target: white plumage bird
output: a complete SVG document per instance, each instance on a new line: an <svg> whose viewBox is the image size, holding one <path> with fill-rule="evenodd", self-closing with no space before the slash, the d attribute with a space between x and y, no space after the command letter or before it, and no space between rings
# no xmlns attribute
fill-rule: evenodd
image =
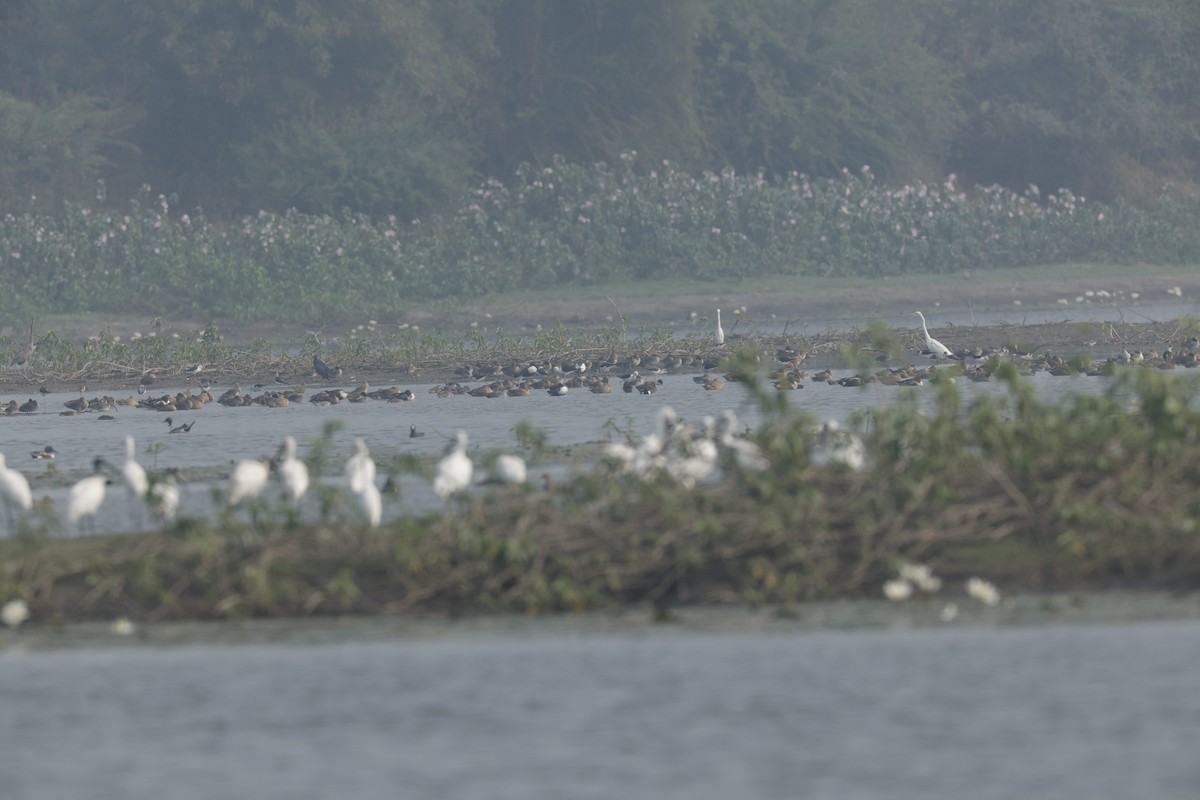
<svg viewBox="0 0 1200 800"><path fill-rule="evenodd" d="M725 334L721 322L721 312L719 308L716 311L715 343L716 345L720 346L725 344Z"/></svg>
<svg viewBox="0 0 1200 800"><path fill-rule="evenodd" d="M147 498L157 515L162 521L167 522L174 520L179 508L181 496L179 488L172 473L169 470L166 476L148 489Z"/></svg>
<svg viewBox="0 0 1200 800"><path fill-rule="evenodd" d="M361 494L367 484L374 484L376 473L376 466L374 461L371 457L364 439L358 437L355 441L355 452L346 463L344 474L347 486L352 493Z"/></svg>
<svg viewBox="0 0 1200 800"><path fill-rule="evenodd" d="M32 509L32 493L27 480L22 473L7 467L4 455L0 452L0 496L9 510L10 516L13 507L26 511Z"/></svg>
<svg viewBox="0 0 1200 800"><path fill-rule="evenodd" d="M146 496L149 485L145 469L136 461L135 450L135 441L132 436L126 435L125 442L126 459L122 467L122 479L133 498L141 499Z"/></svg>
<svg viewBox="0 0 1200 800"><path fill-rule="evenodd" d="M936 358L949 358L953 356L952 351L938 340L932 338L929 333L924 315L921 311L917 311L913 314L920 317L922 324L926 348Z"/></svg>
<svg viewBox="0 0 1200 800"><path fill-rule="evenodd" d="M306 464L296 457L297 443L294 437L290 435L285 435L276 467L281 477L287 492L293 502L298 502L306 492L310 482L309 473Z"/></svg>
<svg viewBox="0 0 1200 800"><path fill-rule="evenodd" d="M93 473L77 482L69 489L66 514L68 524L91 522L94 526L94 519L106 496L107 477L102 472L105 462L98 457L93 463Z"/></svg>
<svg viewBox="0 0 1200 800"><path fill-rule="evenodd" d="M527 479L527 469L525 461L521 457L511 454L502 454L496 457L491 470L492 478L499 483L512 484L518 484L525 483Z"/></svg>
<svg viewBox="0 0 1200 800"><path fill-rule="evenodd" d="M473 473L473 464L466 452L468 438L465 431L458 430L448 452L438 464L433 482L433 489L440 499L445 500L454 494L465 489L470 485Z"/></svg>
<svg viewBox="0 0 1200 800"><path fill-rule="evenodd" d="M269 466L264 460L244 460L237 463L229 478L227 504L232 507L244 500L257 498L266 486L269 476Z"/></svg>

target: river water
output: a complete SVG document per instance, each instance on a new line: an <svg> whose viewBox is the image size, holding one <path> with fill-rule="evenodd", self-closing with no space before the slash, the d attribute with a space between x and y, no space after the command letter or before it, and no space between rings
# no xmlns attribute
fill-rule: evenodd
<svg viewBox="0 0 1200 800"><path fill-rule="evenodd" d="M369 402L320 407L304 402L278 410L259 406L229 408L213 403L196 412L172 412L174 423L196 422L189 434L168 434L165 414L128 407L109 413L115 419L102 422L94 412L65 417L57 413L79 393L53 393L42 398L43 413L0 418L8 464L27 474L37 499L47 498L58 510L64 507L69 482L86 476L96 455L119 467L124 461L124 435L135 436L138 460L147 468L209 468L213 474L228 474L234 461L274 455L286 433L298 438L302 459L330 422L337 424L326 470L328 481L336 481L357 437L364 437L380 467L380 483L398 456L415 455L436 459L459 427L469 433L471 453L481 463L489 452L518 450L512 427L525 422L544 432L550 445L565 447L622 437L627 430L640 437L653 431L659 409L670 404L683 419L693 422L732 409L744 425L757 426L762 416L744 388L731 382L721 391L706 391L685 374L668 374L656 395L616 392L605 395L578 390L557 398L540 391L525 397L487 399L464 396L440 398L430 392L431 384L394 383L414 390L417 400L405 403ZM905 393L914 393L923 409L935 409L933 386L910 388L870 384L860 389L810 382L786 395L793 407L811 413L816 421L835 419L845 422L855 410L889 404ZM147 514L131 506L120 482L110 486L103 506L88 532L115 532L151 525ZM440 505L426 481L400 476L401 494L385 497L385 516L426 511ZM1097 393L1111 385L1108 378L1056 377L1039 372L1029 378L1039 395L1046 398L1062 397L1066 392ZM192 482L183 484L181 515L206 516L215 513L211 482ZM1006 384L959 381L964 396L1007 393ZM566 467L533 464L531 475L563 476ZM49 445L59 453L53 462L34 460L28 455ZM54 525L54 535L78 535L83 528ZM412 439L408 433L414 424L426 436ZM309 498L306 513L315 516L317 500ZM845 370L834 370L835 377L852 374ZM214 396L227 387L213 385Z"/></svg>
<svg viewBox="0 0 1200 800"><path fill-rule="evenodd" d="M0 653L0 795L9 800L288 798L615 798L997 798L1181 799L1200 795L1196 737L1200 724L1200 621L896 630L806 631L782 627L757 632L697 631L658 626L622 632L572 633L535 625L504 632L309 643L117 647Z"/></svg>

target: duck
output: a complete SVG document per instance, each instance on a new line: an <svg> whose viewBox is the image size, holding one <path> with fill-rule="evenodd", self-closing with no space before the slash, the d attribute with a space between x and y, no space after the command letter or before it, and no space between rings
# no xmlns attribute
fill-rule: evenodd
<svg viewBox="0 0 1200 800"><path fill-rule="evenodd" d="M31 398L17 408L20 413L34 413L38 411L39 405L37 400Z"/></svg>
<svg viewBox="0 0 1200 800"><path fill-rule="evenodd" d="M55 459L57 452L52 446L48 445L41 450L36 450L31 453L31 457L34 459L45 460L51 460Z"/></svg>
<svg viewBox="0 0 1200 800"><path fill-rule="evenodd" d="M194 421L190 423L174 426L174 420L170 417L166 417L164 422L167 426L170 433L186 433L190 431L194 425Z"/></svg>
<svg viewBox="0 0 1200 800"><path fill-rule="evenodd" d="M415 424L410 425L409 438L422 438L426 435L424 432L418 431Z"/></svg>

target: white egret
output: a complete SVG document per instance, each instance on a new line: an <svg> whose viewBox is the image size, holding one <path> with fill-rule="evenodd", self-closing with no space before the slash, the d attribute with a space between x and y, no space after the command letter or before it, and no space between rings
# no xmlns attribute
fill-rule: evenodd
<svg viewBox="0 0 1200 800"><path fill-rule="evenodd" d="M743 469L758 472L764 471L770 467L770 461L760 447L755 443L735 434L739 424L738 420L733 411L728 409L722 412L717 427L717 441L719 445L732 454L733 459L737 466Z"/></svg>
<svg viewBox="0 0 1200 800"><path fill-rule="evenodd" d="M346 482L349 489L352 493L361 494L368 484L374 485L376 473L376 464L370 456L364 439L358 437L355 441L355 453L347 462L344 472Z"/></svg>
<svg viewBox="0 0 1200 800"><path fill-rule="evenodd" d="M715 343L716 345L720 346L725 344L725 334L721 324L721 312L719 308L716 311Z"/></svg>
<svg viewBox="0 0 1200 800"><path fill-rule="evenodd" d="M372 479L364 484L361 491L355 493L360 508L371 527L377 527L381 523L382 513L382 494Z"/></svg>
<svg viewBox="0 0 1200 800"><path fill-rule="evenodd" d="M473 472L473 464L466 452L468 438L465 431L458 430L448 452L438 464L433 482L433 488L439 499L446 500L453 494L465 489L470 485Z"/></svg>
<svg viewBox="0 0 1200 800"><path fill-rule="evenodd" d="M77 482L69 489L66 516L68 524L79 522L84 525L90 522L94 532L94 519L105 498L108 479L103 473L104 461L97 457L93 463L93 473Z"/></svg>
<svg viewBox="0 0 1200 800"><path fill-rule="evenodd" d="M913 314L921 318L926 348L936 358L952 358L953 355L949 348L937 340L932 338L929 334L925 318L922 312L917 311Z"/></svg>
<svg viewBox="0 0 1200 800"><path fill-rule="evenodd" d="M180 491L174 476L174 469L167 471L167 475L148 489L147 499L154 508L156 514L162 521L167 522L174 520L180 503Z"/></svg>
<svg viewBox="0 0 1200 800"><path fill-rule="evenodd" d="M26 511L31 510L33 501L30 487L28 481L22 473L7 467L4 455L0 452L0 496L8 510L10 526L12 522L12 511L13 507Z"/></svg>
<svg viewBox="0 0 1200 800"><path fill-rule="evenodd" d="M521 457L511 454L501 454L494 461L491 471L492 478L497 482L509 484L518 484L525 483L527 479L527 469L525 461Z"/></svg>
<svg viewBox="0 0 1200 800"><path fill-rule="evenodd" d="M133 498L141 499L146 496L148 488L148 481L145 469L136 461L135 452L135 438L127 434L125 441L126 458L121 471L124 484Z"/></svg>
<svg viewBox="0 0 1200 800"><path fill-rule="evenodd" d="M244 499L254 499L264 490L269 477L269 468L265 460L244 460L237 463L229 478L227 504L231 507L236 505Z"/></svg>
<svg viewBox="0 0 1200 800"><path fill-rule="evenodd" d="M287 434L284 438L279 459L277 463L277 469L283 481L286 490L293 502L298 502L307 490L310 482L309 473L306 464L296 457L297 445L295 438Z"/></svg>

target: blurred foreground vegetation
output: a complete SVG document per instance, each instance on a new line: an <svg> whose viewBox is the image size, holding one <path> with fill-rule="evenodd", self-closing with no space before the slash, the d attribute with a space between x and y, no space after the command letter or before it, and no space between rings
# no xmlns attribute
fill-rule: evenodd
<svg viewBox="0 0 1200 800"><path fill-rule="evenodd" d="M956 593L967 577L982 576L1007 593L1030 590L1194 587L1200 578L1200 501L1193 490L1200 476L1200 423L1194 378L1147 368L1122 369L1105 392L1040 403L1012 365L1000 365L995 376L1011 385L1009 394L965 402L953 381L936 379L937 412L921 414L911 394L862 418L854 433L865 443L866 465L858 470L819 455L825 445L815 420L795 412L741 363L767 419L749 438L768 456L769 468L757 470L725 457L718 477L689 490L664 471L638 477L602 464L548 487L515 486L460 497L442 513L401 517L374 530L363 526L334 489L324 495L320 521L300 521L271 499L255 507L249 526L242 515L182 520L160 533L50 540L27 524L19 537L0 541L0 598L25 598L37 622L129 616L137 620L427 612L547 612L648 604L660 609L685 603L791 604L818 598L877 596L902 563L929 564ZM526 431L521 441L536 448L539 439ZM322 449L312 447L318 470Z"/></svg>

